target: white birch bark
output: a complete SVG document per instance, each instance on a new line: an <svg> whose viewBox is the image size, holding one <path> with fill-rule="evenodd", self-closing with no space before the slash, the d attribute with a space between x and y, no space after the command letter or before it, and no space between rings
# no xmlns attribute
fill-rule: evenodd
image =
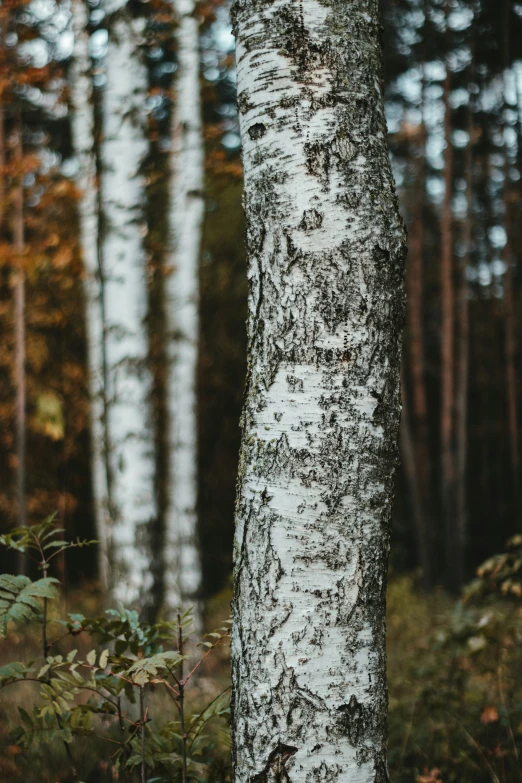
<svg viewBox="0 0 522 783"><path fill-rule="evenodd" d="M104 221L102 248L104 271L104 282L108 415L110 446L112 521L110 536L111 581L115 597L128 603L147 595L152 586L150 524L156 515L154 476L154 444L151 399L152 380L148 359L148 342L145 320L147 313L147 291L146 258L143 242L145 231L143 207L145 196L141 167L148 149L146 122L147 72L140 54L144 20L133 16L125 4L117 1L106 4L111 21L106 59L106 83L103 102L104 135L102 145L103 181L102 189Z"/></svg>
<svg viewBox="0 0 522 783"><path fill-rule="evenodd" d="M387 153L381 75L377 0L236 0L234 8L239 109L243 148L250 284L249 362L236 516L233 657L234 780L238 783L304 782L383 783L387 780L386 757L385 598L389 527L398 436L400 334L403 321L403 266L405 245Z"/></svg>
<svg viewBox="0 0 522 783"><path fill-rule="evenodd" d="M203 215L203 175L204 159L199 80L199 32L194 0L173 0L178 20L177 37L177 59L178 63L172 135L172 161L170 225L172 247L169 266L172 270L166 281L166 304L168 339L168 408L170 424L169 504L166 521L165 570L165 609L170 615L180 603L193 605L195 626L200 626L198 599L201 581L200 553L197 538L197 435L196 380L198 353L199 319L198 269Z"/></svg>
<svg viewBox="0 0 522 783"><path fill-rule="evenodd" d="M78 164L77 183L81 193L79 204L80 230L80 239L84 268L84 290L85 294L90 398L92 486L99 555L99 574L104 589L108 587L108 562L107 539L110 521L109 510L109 493L105 443L104 330L102 283L98 249L99 235L97 193L97 175L94 145L94 116L88 28L88 12L85 0L72 0L72 22L74 38L74 47L70 73L73 145Z"/></svg>

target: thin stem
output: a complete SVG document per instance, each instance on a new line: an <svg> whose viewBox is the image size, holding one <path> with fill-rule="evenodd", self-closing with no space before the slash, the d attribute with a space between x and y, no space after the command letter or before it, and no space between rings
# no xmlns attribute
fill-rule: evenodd
<svg viewBox="0 0 522 783"><path fill-rule="evenodd" d="M503 686L502 677L503 668L501 664L497 671L499 693L501 704L504 709L506 715L509 733L514 752L515 757L517 761L517 769L519 773L519 776L522 780L522 771L520 767L519 754L510 719Z"/></svg>
<svg viewBox="0 0 522 783"><path fill-rule="evenodd" d="M230 632L227 631L213 644L196 664L188 674L186 678L181 682L184 686L210 653L212 652L214 648L220 644L223 640L229 636Z"/></svg>
<svg viewBox="0 0 522 783"><path fill-rule="evenodd" d="M183 648L183 631L181 623L181 617L179 612L177 616L178 622L178 651L181 659L179 666L179 690L180 724L182 743L182 783L186 783L187 771L187 736L185 732L184 699L184 692L185 688L184 673Z"/></svg>
<svg viewBox="0 0 522 783"><path fill-rule="evenodd" d="M197 738L205 726L208 722L213 716L209 716L206 720L202 721L197 731L191 741L190 748L191 749L197 739ZM217 699L221 696L232 687L230 686L220 693L210 704L206 709L208 710ZM197 723L200 718L205 714L206 710L205 710L194 723L187 735L188 737L191 730Z"/></svg>
<svg viewBox="0 0 522 783"><path fill-rule="evenodd" d="M457 718L449 713L446 714L458 725L466 736L469 742L474 746L491 777L493 783L500 783L499 779L485 755L482 749L473 737Z"/></svg>
<svg viewBox="0 0 522 783"><path fill-rule="evenodd" d="M192 724L187 734L187 738L189 736L198 722L202 719L205 714L216 701L228 691L232 688L229 686L222 691L212 700L198 717ZM192 742L193 743L199 733L199 729Z"/></svg>
<svg viewBox="0 0 522 783"><path fill-rule="evenodd" d="M127 755L126 750L126 744L125 729L124 718L121 707L121 696L118 696L116 702L118 718L118 721L122 738L120 744L122 748L122 763L121 767L125 774L125 779L128 780L128 772L126 764L126 759Z"/></svg>
<svg viewBox="0 0 522 783"><path fill-rule="evenodd" d="M145 752L145 731L146 725L144 702L144 686L140 686L139 692L140 694L140 723L141 745L141 783L146 783L146 775Z"/></svg>

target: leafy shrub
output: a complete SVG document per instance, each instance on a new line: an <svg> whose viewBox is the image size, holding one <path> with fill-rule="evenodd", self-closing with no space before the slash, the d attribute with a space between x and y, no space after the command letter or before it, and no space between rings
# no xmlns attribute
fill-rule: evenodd
<svg viewBox="0 0 522 783"><path fill-rule="evenodd" d="M39 525L17 529L0 538L1 543L34 559L43 577L34 581L25 576L0 575L0 633L2 637L28 623L40 628L40 652L31 661L10 661L0 668L0 689L34 687L36 691L28 709L18 705L19 720L6 739L0 773L2 780L27 781L26 759L39 757L39 766L45 768L46 758L56 757L62 747L60 781L114 780L147 782L229 780L228 766L227 719L229 711L228 686L199 710L189 697L198 691L197 680L203 662L229 638L229 621L196 644L190 637L191 611L179 612L176 622L141 623L138 613L121 605L99 617L87 617L77 612L55 617L62 589L59 580L48 575L52 561L67 548L89 545L87 541L68 542L61 539L52 516ZM33 779L44 780L40 773ZM90 742L91 754L85 750ZM211 720L214 728L208 731Z"/></svg>
<svg viewBox="0 0 522 783"><path fill-rule="evenodd" d="M522 780L522 769L519 761L522 751L522 671L520 651L522 643L522 611L520 605L493 595L487 599L482 597L474 603L461 601L455 602L442 592L426 595L415 590L413 581L409 576L392 579L388 595L388 672L390 703L389 716L390 737L389 750L390 776L392 783L515 783Z"/></svg>

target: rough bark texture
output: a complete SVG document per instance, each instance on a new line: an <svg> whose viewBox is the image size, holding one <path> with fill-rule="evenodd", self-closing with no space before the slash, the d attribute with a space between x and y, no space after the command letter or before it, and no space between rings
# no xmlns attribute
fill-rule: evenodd
<svg viewBox="0 0 522 783"><path fill-rule="evenodd" d="M90 403L92 486L98 542L99 576L105 589L109 583L108 538L110 520L109 481L105 441L106 429L106 413L105 380L106 373L104 343L103 282L98 249L99 243L97 176L94 142L94 112L92 98L91 60L89 55L88 10L84 0L74 0L72 5L74 42L74 48L71 66L71 90L72 128L74 148L78 163L77 183L81 193L79 205L80 229L80 239L84 269L84 284L88 349Z"/></svg>
<svg viewBox="0 0 522 783"><path fill-rule="evenodd" d="M172 238L171 273L166 283L168 335L168 405L170 424L169 506L166 519L165 572L165 610L172 616L180 603L193 605L195 626L200 626L198 599L201 583L200 555L197 537L197 432L196 381L199 333L199 305L198 274L203 212L203 179L204 159L199 80L199 31L194 0L175 0L174 5L178 18L177 41L177 72L173 136L170 221Z"/></svg>
<svg viewBox="0 0 522 783"><path fill-rule="evenodd" d="M154 442L151 408L152 379L148 359L148 344L145 320L147 313L147 289L146 262L143 238L145 232L143 206L145 197L141 166L148 149L145 112L147 88L147 73L140 51L145 20L133 16L130 8L120 2L112 2L108 6L111 21L106 62L107 81L104 93L104 136L102 146L103 176L102 187L105 228L102 242L104 282L108 415L110 446L112 521L110 536L111 581L117 597L129 603L147 594L152 586L151 557L149 536L151 520L156 516L154 481Z"/></svg>
<svg viewBox="0 0 522 783"><path fill-rule="evenodd" d="M245 174L245 203L250 285L249 362L236 516L233 654L234 708L234 778L237 783L348 781L383 783L387 780L386 759L385 599L388 535L398 435L400 333L403 321L403 265L405 245L387 153L383 108L377 1L373 0L271 0L236 0L234 8L239 103Z"/></svg>

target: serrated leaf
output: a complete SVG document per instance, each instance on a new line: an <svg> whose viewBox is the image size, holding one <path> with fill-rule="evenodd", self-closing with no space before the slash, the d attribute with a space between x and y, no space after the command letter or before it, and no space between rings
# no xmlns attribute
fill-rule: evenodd
<svg viewBox="0 0 522 783"><path fill-rule="evenodd" d="M107 665L109 655L109 651L110 650L106 649L105 650L104 649L100 655L99 662L99 664L100 668L105 669Z"/></svg>
<svg viewBox="0 0 522 783"><path fill-rule="evenodd" d="M37 677L38 679L45 675L47 673L50 668L50 664L48 663L41 667L41 668L37 675Z"/></svg>
<svg viewBox="0 0 522 783"><path fill-rule="evenodd" d="M92 666L94 666L96 662L96 650L93 649L87 654L86 659L88 663Z"/></svg>
<svg viewBox="0 0 522 783"><path fill-rule="evenodd" d="M62 540L55 540L43 546L44 550L49 550L47 549L62 547L66 547L70 545L68 541Z"/></svg>

